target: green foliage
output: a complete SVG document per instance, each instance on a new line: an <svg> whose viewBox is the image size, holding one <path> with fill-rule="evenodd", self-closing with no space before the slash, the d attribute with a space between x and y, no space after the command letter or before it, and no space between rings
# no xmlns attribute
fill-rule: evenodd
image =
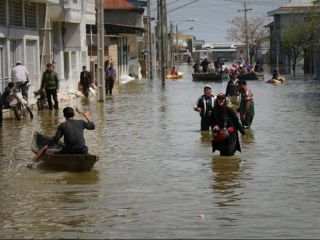
<svg viewBox="0 0 320 240"><path fill-rule="evenodd" d="M281 41L281 49L283 53L287 54L288 57L292 65L292 68L295 75L295 68L298 61L303 58L304 50L309 49L318 48L320 45L319 36L320 38L320 9L318 5L315 5L305 12L304 18L300 21L296 20L294 21L288 26L283 29Z"/></svg>
<svg viewBox="0 0 320 240"><path fill-rule="evenodd" d="M295 62L297 62L294 60L297 60L303 56L303 50L306 45L307 45L309 37L309 32L303 23L297 23L292 26L288 27L283 30L283 33L281 43L281 49L284 53L288 55L289 58Z"/></svg>

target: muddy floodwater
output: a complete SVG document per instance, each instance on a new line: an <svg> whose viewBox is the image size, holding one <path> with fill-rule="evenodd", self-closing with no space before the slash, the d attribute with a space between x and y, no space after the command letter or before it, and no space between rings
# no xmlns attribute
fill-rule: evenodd
<svg viewBox="0 0 320 240"><path fill-rule="evenodd" d="M33 155L30 149L30 140L35 130L52 136L59 122L63 121L62 108L67 104L62 102L60 111L34 111L34 120L5 120L0 133L0 238L10 239L15 238L84 238L96 239L115 238L286 238L318 238L320 234L320 116L320 81L301 76L286 76L287 82L283 85L271 85L258 80L248 82L248 86L253 91L256 111L252 127L241 141L242 152L230 157L220 157L218 152L212 153L209 133L200 133L200 117L192 108L197 98L202 94L205 83L192 81L190 65L181 65L178 70L185 73L183 80L167 80L163 88L160 79L133 81L116 88L112 97L108 97L104 103L97 103L95 95L88 99L81 98L71 101L68 105L91 111L97 130L85 132L86 141L91 153L97 154L100 158L91 171L79 173L50 171L37 168L26 168ZM212 83L213 93L225 92L226 82ZM272 76L265 74L265 81Z"/></svg>

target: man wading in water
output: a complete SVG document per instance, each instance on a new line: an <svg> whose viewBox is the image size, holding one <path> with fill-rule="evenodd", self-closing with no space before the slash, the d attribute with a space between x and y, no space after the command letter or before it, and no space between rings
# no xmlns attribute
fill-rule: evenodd
<svg viewBox="0 0 320 240"><path fill-rule="evenodd" d="M200 113L201 121L201 131L208 131L210 127L210 123L209 118L210 118L212 109L214 105L214 97L211 93L211 87L210 85L206 85L204 88L204 94L198 98L196 104L193 109L198 112Z"/></svg>

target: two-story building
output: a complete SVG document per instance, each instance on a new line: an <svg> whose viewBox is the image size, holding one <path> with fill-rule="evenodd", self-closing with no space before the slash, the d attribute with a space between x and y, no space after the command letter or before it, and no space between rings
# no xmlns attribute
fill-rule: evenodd
<svg viewBox="0 0 320 240"><path fill-rule="evenodd" d="M76 89L82 65L88 65L89 61L88 57L85 30L86 24L95 24L95 9L94 0L0 0L0 92L11 80L11 72L17 61L21 61L29 69L31 86L29 89L29 96L32 96L32 92L40 87L41 75L46 68L46 64L50 62L54 64L55 68L59 76L61 89L68 91Z"/></svg>

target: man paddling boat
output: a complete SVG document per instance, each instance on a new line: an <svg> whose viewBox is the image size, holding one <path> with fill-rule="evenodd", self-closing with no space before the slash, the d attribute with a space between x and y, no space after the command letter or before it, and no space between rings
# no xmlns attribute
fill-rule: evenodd
<svg viewBox="0 0 320 240"><path fill-rule="evenodd" d="M55 135L52 139L54 143L58 142L60 138L64 137L64 141L65 147L57 153L60 154L88 154L88 148L85 144L84 134L83 129L93 130L95 129L95 125L92 120L89 112L83 112L82 114L86 119L88 121L74 119L74 109L70 107L66 107L62 110L65 118L67 120L59 125Z"/></svg>

